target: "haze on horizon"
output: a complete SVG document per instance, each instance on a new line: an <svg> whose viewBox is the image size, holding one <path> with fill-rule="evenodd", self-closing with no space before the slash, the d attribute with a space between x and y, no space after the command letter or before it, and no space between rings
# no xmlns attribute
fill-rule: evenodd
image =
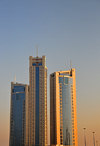
<svg viewBox="0 0 100 146"><path fill-rule="evenodd" d="M82 1L76 0L77 1L71 0L55 0L45 1L21 0L13 1L1 0L0 3L0 68L1 66L0 73L0 146L9 146L9 137L10 103L10 93L11 81L13 81L16 73L17 82L24 83L29 83L29 56L36 56L36 47L38 44L39 52L39 56L46 55L46 61L48 69L48 110L49 108L49 76L51 72L62 70L68 70L70 67L70 59L72 62L72 67L76 67L76 78L77 100L77 109L78 131L78 136L79 146L84 145L83 128L86 127L87 146L93 146L93 137L92 132L95 131L96 132L95 137L97 139L100 145L100 94L99 96L100 86L99 84L100 80L100 0L86 0Z"/></svg>

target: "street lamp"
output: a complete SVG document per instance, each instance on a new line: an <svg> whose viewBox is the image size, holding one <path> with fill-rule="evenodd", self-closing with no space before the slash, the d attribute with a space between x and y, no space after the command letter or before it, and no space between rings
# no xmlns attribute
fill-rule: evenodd
<svg viewBox="0 0 100 146"><path fill-rule="evenodd" d="M86 146L86 137L85 132L86 128L82 128L84 129L84 142L85 146Z"/></svg>
<svg viewBox="0 0 100 146"><path fill-rule="evenodd" d="M95 146L95 132L93 132L93 142L94 146Z"/></svg>

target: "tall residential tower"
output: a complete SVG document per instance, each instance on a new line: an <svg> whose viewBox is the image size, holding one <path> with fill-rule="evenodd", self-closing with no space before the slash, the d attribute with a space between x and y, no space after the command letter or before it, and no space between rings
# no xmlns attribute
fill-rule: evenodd
<svg viewBox="0 0 100 146"><path fill-rule="evenodd" d="M76 108L76 92L75 73L75 69L70 69L72 70L65 71L61 71L55 72L50 75L50 142L51 146L54 145L74 146L78 146L77 133L77 125Z"/></svg>
<svg viewBox="0 0 100 146"><path fill-rule="evenodd" d="M30 91L29 100L29 146L46 146L47 144L47 73L46 60L45 56L42 56L42 58L38 57L39 56L35 57L30 56L29 61L29 87Z"/></svg>
<svg viewBox="0 0 100 146"><path fill-rule="evenodd" d="M11 98L10 115L10 140L9 145L12 146L28 146L28 85L16 83L14 83L12 81L11 86Z"/></svg>

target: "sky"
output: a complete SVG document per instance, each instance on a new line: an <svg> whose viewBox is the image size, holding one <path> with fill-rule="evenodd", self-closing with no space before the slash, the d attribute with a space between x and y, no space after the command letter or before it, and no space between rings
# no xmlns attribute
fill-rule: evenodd
<svg viewBox="0 0 100 146"><path fill-rule="evenodd" d="M76 82L77 104L77 111L78 133L78 138L79 146L84 145L84 133L83 129L85 126L86 130L87 146L93 146L93 136L92 132L95 131L95 137L96 141L100 144L100 84L100 19L100 1L98 0L38 0L16 0L18 1L10 0L0 0L0 146L9 146L9 132L10 110L10 103L11 81L14 81L15 74L16 76L17 82L24 83L29 83L29 56L36 56L36 49L38 46L38 56L46 55L46 62L48 69L48 110L49 108L49 77L50 73L61 70L66 70L70 69L70 59L72 63L72 67L76 68Z"/></svg>

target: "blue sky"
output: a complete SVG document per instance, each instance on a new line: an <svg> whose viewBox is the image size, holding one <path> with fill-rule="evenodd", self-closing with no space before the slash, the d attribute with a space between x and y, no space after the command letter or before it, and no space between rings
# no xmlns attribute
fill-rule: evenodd
<svg viewBox="0 0 100 146"><path fill-rule="evenodd" d="M48 74L48 82L49 80L49 74L55 71L69 69L70 67L70 59L72 62L72 67L76 67L76 72L77 100L78 122L79 144L83 144L83 132L82 127L87 127L88 144L92 144L90 142L92 138L91 134L93 129L96 133L96 137L99 141L100 137L100 130L99 126L100 120L100 105L99 107L100 99L99 95L100 85L99 86L100 78L100 16L100 0L86 0L82 1L76 0L41 0L19 0L15 1L11 0L1 0L0 3L0 69L0 120L1 124L0 129L0 141L3 146L7 146L9 137L9 125L10 91L10 82L14 80L15 73L18 82L28 83L28 72L29 56L36 56L36 45L39 49L39 56L46 55L47 60ZM49 97L49 82L48 84L48 99Z"/></svg>

